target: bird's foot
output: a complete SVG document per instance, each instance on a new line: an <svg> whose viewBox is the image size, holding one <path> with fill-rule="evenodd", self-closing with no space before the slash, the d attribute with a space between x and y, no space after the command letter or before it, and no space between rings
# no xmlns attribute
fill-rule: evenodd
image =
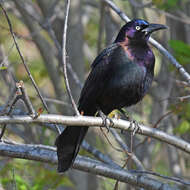
<svg viewBox="0 0 190 190"><path fill-rule="evenodd" d="M126 120L130 121L131 120L130 117L126 111L122 109L119 109L120 112Z"/></svg>
<svg viewBox="0 0 190 190"><path fill-rule="evenodd" d="M108 133L109 131L111 126L112 128L114 125L114 123L111 118L110 118L101 111L98 111L98 113L102 119L103 120L102 125L103 126L105 126L107 130Z"/></svg>
<svg viewBox="0 0 190 190"><path fill-rule="evenodd" d="M132 136L133 136L139 131L141 131L141 129L137 121L132 119L126 112L127 111L122 110L124 109L119 109L119 110L125 118L126 119L130 122L129 129L133 128L134 125L134 128L132 132Z"/></svg>
<svg viewBox="0 0 190 190"><path fill-rule="evenodd" d="M134 136L137 132L141 131L141 129L138 122L136 120L132 120L130 119L129 121L130 121L129 129L133 128L133 131L132 131L132 136ZM134 127L134 128L133 127Z"/></svg>

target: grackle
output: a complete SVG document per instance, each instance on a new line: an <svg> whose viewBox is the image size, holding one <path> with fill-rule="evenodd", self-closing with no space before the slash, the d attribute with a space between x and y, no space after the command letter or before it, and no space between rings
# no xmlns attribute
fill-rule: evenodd
<svg viewBox="0 0 190 190"><path fill-rule="evenodd" d="M139 19L134 19L123 26L119 32L113 44L104 49L95 59L91 67L91 71L85 83L81 93L78 105L78 110L88 116L94 116L97 111L100 110L107 116L113 109L120 109L126 106L130 106L135 104L141 100L147 92L153 80L154 72L155 57L148 44L148 40L152 32L162 29L166 29L166 26L158 24L149 24L147 21ZM80 146L87 132L88 127L76 126L70 126L65 129L57 138L55 143L57 147L58 165L58 172L63 172L69 169L72 165L79 151Z"/></svg>

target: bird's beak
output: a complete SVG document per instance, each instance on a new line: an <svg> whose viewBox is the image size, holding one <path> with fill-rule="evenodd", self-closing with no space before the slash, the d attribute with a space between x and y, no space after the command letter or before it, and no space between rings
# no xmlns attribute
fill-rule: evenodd
<svg viewBox="0 0 190 190"><path fill-rule="evenodd" d="M144 32L146 36L151 34L152 32L163 29L168 29L168 27L164 25L158 24L148 24L150 25L141 31Z"/></svg>

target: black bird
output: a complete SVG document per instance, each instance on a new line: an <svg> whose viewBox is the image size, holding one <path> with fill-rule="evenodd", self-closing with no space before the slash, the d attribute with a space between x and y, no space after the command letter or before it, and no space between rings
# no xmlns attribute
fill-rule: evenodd
<svg viewBox="0 0 190 190"><path fill-rule="evenodd" d="M113 44L104 49L95 59L91 67L91 71L85 83L80 96L78 107L79 112L83 112L87 116L94 116L97 111L100 110L107 116L112 110L121 108L135 104L141 100L147 92L153 80L154 72L155 57L147 42L152 32L162 29L166 29L166 26L158 24L149 24L147 21L139 19L134 19L126 24L122 27ZM58 172L63 172L69 169L72 165L79 151L80 146L87 132L88 127L77 126L77 127L71 126L73 127L67 127L57 138L55 143L57 147L58 165Z"/></svg>

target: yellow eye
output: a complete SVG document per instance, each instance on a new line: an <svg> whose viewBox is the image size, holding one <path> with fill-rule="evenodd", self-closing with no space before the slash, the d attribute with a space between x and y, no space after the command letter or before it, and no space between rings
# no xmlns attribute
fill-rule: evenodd
<svg viewBox="0 0 190 190"><path fill-rule="evenodd" d="M136 30L140 30L141 29L140 26L136 26Z"/></svg>

